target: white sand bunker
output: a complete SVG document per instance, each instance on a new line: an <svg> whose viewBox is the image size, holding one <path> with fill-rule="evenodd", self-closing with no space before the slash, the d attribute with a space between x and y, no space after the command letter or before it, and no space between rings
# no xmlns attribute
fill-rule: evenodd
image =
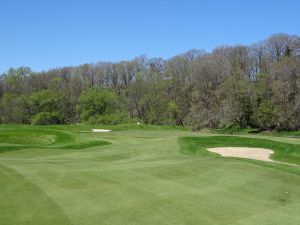
<svg viewBox="0 0 300 225"><path fill-rule="evenodd" d="M259 160L268 161L274 161L269 158L273 153L273 151L268 149L260 148L237 147L218 147L216 148L208 148L208 152L209 151L220 154L225 157L233 157L246 158Z"/></svg>
<svg viewBox="0 0 300 225"><path fill-rule="evenodd" d="M111 132L111 130L101 129L92 129L93 132L102 133L107 132Z"/></svg>

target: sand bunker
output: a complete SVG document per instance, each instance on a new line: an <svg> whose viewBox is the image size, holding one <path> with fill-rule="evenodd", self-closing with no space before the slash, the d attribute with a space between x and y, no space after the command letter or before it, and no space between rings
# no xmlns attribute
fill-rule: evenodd
<svg viewBox="0 0 300 225"><path fill-rule="evenodd" d="M259 160L268 161L274 161L269 158L273 153L273 151L268 149L260 148L237 147L218 147L216 148L208 148L208 152L209 151L220 154L225 157L233 157L246 158Z"/></svg>
<svg viewBox="0 0 300 225"><path fill-rule="evenodd" d="M92 129L93 132L102 133L107 132L111 132L111 130L101 129Z"/></svg>

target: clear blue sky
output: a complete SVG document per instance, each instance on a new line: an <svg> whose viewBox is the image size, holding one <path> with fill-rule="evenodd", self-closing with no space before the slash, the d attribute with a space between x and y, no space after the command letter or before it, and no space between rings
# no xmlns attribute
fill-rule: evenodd
<svg viewBox="0 0 300 225"><path fill-rule="evenodd" d="M202 49L209 51L213 48L220 45L249 44L262 40L274 33L284 32L290 34L300 35L300 0L249 0L245 1L239 0L185 0L179 1L173 0L109 0L103 1L97 0L0 0L0 73L11 67L28 66L35 71L45 70L51 68L101 61L116 61L130 59L140 55L145 54L150 57L161 57L168 58L193 48Z"/></svg>

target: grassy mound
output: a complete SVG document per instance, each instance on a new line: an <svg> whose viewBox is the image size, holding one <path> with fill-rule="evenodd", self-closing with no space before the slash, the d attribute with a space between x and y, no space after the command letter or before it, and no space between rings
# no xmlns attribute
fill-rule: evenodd
<svg viewBox="0 0 300 225"><path fill-rule="evenodd" d="M27 148L49 148L72 149L78 149L92 147L100 145L104 145L109 144L109 142L93 138L83 138L78 134L71 132L53 129L37 128L27 128L15 126L8 127L0 129L0 152L5 152L9 151L22 149Z"/></svg>
<svg viewBox="0 0 300 225"><path fill-rule="evenodd" d="M6 144L14 144L33 145L47 145L55 142L55 135L42 134L33 132L26 132L18 130L14 130L4 133L0 133L0 142Z"/></svg>
<svg viewBox="0 0 300 225"><path fill-rule="evenodd" d="M298 164L300 165L300 145L280 142L271 140L254 138L250 138L233 136L214 136L212 137L183 137L179 138L179 143L181 146L181 152L188 154L195 154L203 156L216 156L216 154L211 152L207 151L207 148L218 147L251 147L271 149L275 152L271 157L271 159L284 162Z"/></svg>

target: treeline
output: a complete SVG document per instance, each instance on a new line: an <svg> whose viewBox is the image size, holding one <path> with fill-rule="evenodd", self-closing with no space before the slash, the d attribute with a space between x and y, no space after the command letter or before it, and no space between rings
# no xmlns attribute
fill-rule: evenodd
<svg viewBox="0 0 300 225"><path fill-rule="evenodd" d="M275 34L268 39L250 46L219 47L208 53L198 50L192 50L167 60L160 58L148 58L144 56L138 57L133 60L114 63L85 64L77 67L67 67L36 73L25 67L9 70L0 77L0 92L1 107L0 123L37 124L70 124L79 123L108 124L127 123L133 121L139 121L149 124L162 124L188 126L194 129L236 127L244 128L249 127L259 128L263 130L275 129L284 130L295 130L300 128L300 37L283 34Z"/></svg>

